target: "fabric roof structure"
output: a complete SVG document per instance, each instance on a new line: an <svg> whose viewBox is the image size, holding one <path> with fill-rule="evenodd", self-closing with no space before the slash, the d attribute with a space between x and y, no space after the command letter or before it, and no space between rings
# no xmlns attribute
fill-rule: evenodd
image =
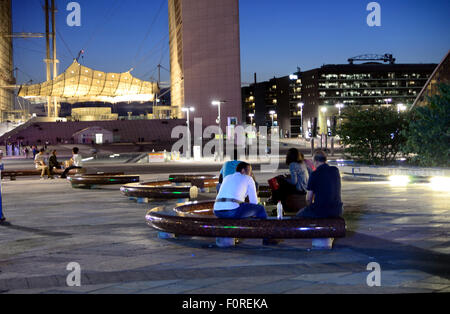
<svg viewBox="0 0 450 314"><path fill-rule="evenodd" d="M140 101L145 102L154 100L155 94L159 92L159 88L157 83L139 80L131 75L130 72L118 73L107 73L99 71L83 66L75 60L62 74L58 75L55 79L38 84L28 85L21 86L18 96L32 100L46 102L48 97L52 97L61 102L73 103L82 102L106 102L113 103L135 101Z"/></svg>

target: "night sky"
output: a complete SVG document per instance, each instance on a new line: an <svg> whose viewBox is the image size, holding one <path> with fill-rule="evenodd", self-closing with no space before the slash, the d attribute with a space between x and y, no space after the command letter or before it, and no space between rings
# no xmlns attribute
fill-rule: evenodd
<svg viewBox="0 0 450 314"><path fill-rule="evenodd" d="M439 63L450 48L450 0L377 0L381 7L381 27L370 27L366 24L368 0L240 0L241 53L242 83L253 82L253 73L257 72L259 81L266 80L272 77L288 75L296 70L297 66L305 71L325 64L346 63L348 58L367 53L392 53L399 63ZM57 53L61 62L59 73L66 68L82 48L86 51L81 63L89 67L108 72L124 72L134 67L133 75L144 80L157 80L157 63L169 69L168 20L167 0L77 0L81 7L81 27L70 27L66 24L68 0L55 0L58 8L57 19ZM14 64L19 68L18 83L28 82L31 78L35 83L45 81L45 39L14 39ZM42 8L44 0L13 0L13 32L45 32L45 20ZM162 70L162 81L169 81L169 72Z"/></svg>

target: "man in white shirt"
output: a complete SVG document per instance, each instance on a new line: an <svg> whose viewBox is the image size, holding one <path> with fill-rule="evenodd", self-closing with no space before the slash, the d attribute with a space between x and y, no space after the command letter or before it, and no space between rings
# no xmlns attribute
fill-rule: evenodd
<svg viewBox="0 0 450 314"><path fill-rule="evenodd" d="M237 219L254 217L264 219L268 218L264 207L258 204L255 182L251 176L252 174L252 168L250 164L242 162L236 167L236 173L225 177L216 200L214 207L214 214L219 218ZM247 196L249 197L249 203L244 203Z"/></svg>
<svg viewBox="0 0 450 314"><path fill-rule="evenodd" d="M83 156L79 155L79 149L76 147L72 150L73 154L72 158L69 162L69 167L66 168L64 172L61 176L61 178L65 179L70 171L74 169L82 169L83 164L82 157Z"/></svg>
<svg viewBox="0 0 450 314"><path fill-rule="evenodd" d="M45 150L43 149L41 149L39 153L35 156L35 163L36 169L41 170L41 179L44 179L44 175L47 174L48 178L54 179L50 175L50 173L48 165L46 165L45 160L45 155L44 157Z"/></svg>

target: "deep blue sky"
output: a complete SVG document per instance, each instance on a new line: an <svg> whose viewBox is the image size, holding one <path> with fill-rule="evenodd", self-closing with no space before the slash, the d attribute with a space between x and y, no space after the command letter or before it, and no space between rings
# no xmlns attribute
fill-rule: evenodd
<svg viewBox="0 0 450 314"><path fill-rule="evenodd" d="M258 72L258 81L265 80L274 76L283 76L294 72L298 66L305 71L329 63L346 63L347 58L367 53L392 53L399 63L439 63L450 48L450 0L379 0L382 16L382 27L370 27L366 24L368 0L240 0L241 52L242 82L253 82L253 72ZM87 51L81 64L108 72L123 72L135 67L132 74L142 79L157 78L156 64L160 63L169 69L168 24L167 0L79 0L82 11L82 27L69 27L66 23L68 0L56 0L59 11L57 15L57 27L62 38L57 34L58 56L61 61L60 72L66 69L81 48ZM19 83L32 79L39 82L45 80L45 67L42 61L45 57L45 39L14 39L14 55L15 65L20 68ZM13 0L13 27L15 32L45 32L45 22L42 8L44 0ZM162 70L162 81L169 81L169 73Z"/></svg>

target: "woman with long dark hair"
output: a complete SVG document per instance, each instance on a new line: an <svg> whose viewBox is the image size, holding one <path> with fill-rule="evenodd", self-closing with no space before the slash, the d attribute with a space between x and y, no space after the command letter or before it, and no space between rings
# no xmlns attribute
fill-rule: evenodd
<svg viewBox="0 0 450 314"><path fill-rule="evenodd" d="M276 203L280 202L280 201L284 204L289 195L295 194L300 195L306 195L307 191L306 192L307 185L309 178L309 173L304 159L297 149L293 148L288 151L286 158L286 163L289 167L290 175L281 176L277 177L279 188L272 192L272 200Z"/></svg>

